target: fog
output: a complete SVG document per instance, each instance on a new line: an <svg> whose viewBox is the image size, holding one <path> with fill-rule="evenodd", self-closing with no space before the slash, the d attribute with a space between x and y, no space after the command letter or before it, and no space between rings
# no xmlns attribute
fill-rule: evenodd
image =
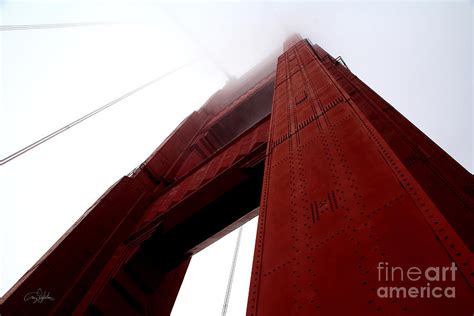
<svg viewBox="0 0 474 316"><path fill-rule="evenodd" d="M32 30L16 30L0 29L1 64L0 81L0 159L94 109L179 66L191 61L190 65L0 168L0 295L4 294L53 244L111 184L143 162L185 116L199 107L231 77L239 77L268 55L281 50L284 39L295 32L321 46L334 56L342 56L351 70L472 173L474 169L473 154L473 6L473 1L450 1L431 3L427 1L375 2L352 1L291 3L287 2L168 3L140 2L33 2L2 1L0 5L2 26L71 23L93 23L88 25ZM236 235L233 233L197 255L193 260L172 315L211 315L220 314ZM245 228L228 315L242 315L245 309L255 229L254 220Z"/></svg>

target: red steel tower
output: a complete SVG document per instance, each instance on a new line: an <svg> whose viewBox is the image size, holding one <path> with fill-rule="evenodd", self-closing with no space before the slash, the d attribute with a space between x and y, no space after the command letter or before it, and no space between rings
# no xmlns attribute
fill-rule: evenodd
<svg viewBox="0 0 474 316"><path fill-rule="evenodd" d="M91 315L169 315L192 255L260 213L247 310L247 316L287 315L471 315L474 311L474 177L338 61L318 46L296 36L286 42L282 56L269 59L238 80L232 81L213 95L205 105L185 119L142 165L112 186L18 282L0 301L0 315L86 314ZM42 297L45 290L55 298L36 303L24 299L27 293Z"/></svg>

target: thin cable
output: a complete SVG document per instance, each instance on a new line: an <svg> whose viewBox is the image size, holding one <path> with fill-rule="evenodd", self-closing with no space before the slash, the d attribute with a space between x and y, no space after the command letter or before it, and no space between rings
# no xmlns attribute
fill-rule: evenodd
<svg viewBox="0 0 474 316"><path fill-rule="evenodd" d="M59 129L36 141L29 145L6 157L0 160L0 165L3 165L27 152L49 140L78 124L93 116L117 103L138 92L164 78L170 75L187 66L193 62L189 62L170 71L147 83L133 90L110 102L93 111L70 123Z"/></svg>
<svg viewBox="0 0 474 316"><path fill-rule="evenodd" d="M235 271L236 263L237 261L240 244L243 227L241 226L239 229L238 235L234 252L232 264L230 273L228 281L226 293L221 315L224 316L227 314L227 310L231 291L232 287L233 279Z"/></svg>
<svg viewBox="0 0 474 316"><path fill-rule="evenodd" d="M67 23L47 24L43 24L21 25L0 25L0 31L21 31L29 30L52 29L63 28L80 27L84 27L108 25L123 24L120 22L85 22L81 23Z"/></svg>

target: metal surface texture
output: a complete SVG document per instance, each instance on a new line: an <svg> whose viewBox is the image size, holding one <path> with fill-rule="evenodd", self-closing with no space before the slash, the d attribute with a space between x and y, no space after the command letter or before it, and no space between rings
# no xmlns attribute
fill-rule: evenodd
<svg viewBox="0 0 474 316"><path fill-rule="evenodd" d="M185 119L143 164L112 186L0 300L0 315L169 315L192 255L212 243L257 215L260 198L261 184L274 82L274 64L266 62L241 78L230 83L213 95L205 105ZM50 293L54 300L44 299L40 305L24 301L25 294L34 293L40 288Z"/></svg>
<svg viewBox="0 0 474 316"><path fill-rule="evenodd" d="M395 126L398 122L385 125L385 134L372 126L379 121L380 113L372 113L369 120L361 107L360 99L354 99L362 84L343 85L336 79L353 77L345 67L342 75L334 70L336 61L322 50L314 49L307 40L295 43L290 41L284 54L279 57L277 70L259 221L247 312L248 316L263 315L435 315L472 314L474 307L474 259L467 242L472 239L472 208L460 216L452 216L454 223L464 217L470 220L461 224L471 228L458 235L433 200L452 199L451 192L427 191L441 196L432 197L423 189L429 185L430 175L413 175L407 166L406 156L401 155L400 144L387 139L389 134L407 127ZM385 297L383 287L428 287L455 287L455 298L441 297ZM455 279L432 281L422 278L402 279L400 271L448 267L454 262L457 270ZM398 267L393 278L391 272L386 279L384 267ZM472 185L472 176L460 167L466 181ZM366 97L370 101L374 102L372 93ZM410 139L413 145L420 138L419 137Z"/></svg>
<svg viewBox="0 0 474 316"><path fill-rule="evenodd" d="M265 61L238 80L232 79L200 108L185 119L142 165L112 186L0 300L0 315L169 315L193 255L260 213L247 309L247 316L333 315L471 315L474 311L474 229L474 178L468 172L405 118L341 64L342 58L335 59L320 47L296 35L285 41L283 55ZM455 288L455 297L381 297L379 290L384 287L411 288ZM426 275L413 282L406 273L411 269L428 270L432 268L453 272L456 279L427 280ZM52 294L54 300L45 299L40 305L24 300L27 293L37 294L39 288ZM386 273L392 267L398 268L396 277L387 281Z"/></svg>

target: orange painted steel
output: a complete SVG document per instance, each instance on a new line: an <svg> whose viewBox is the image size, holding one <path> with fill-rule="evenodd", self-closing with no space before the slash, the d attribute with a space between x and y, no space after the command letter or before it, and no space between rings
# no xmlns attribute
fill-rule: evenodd
<svg viewBox="0 0 474 316"><path fill-rule="evenodd" d="M247 310L247 316L335 315L471 315L474 310L474 264L472 250L474 246L474 177L345 67L319 46L295 36L286 40L282 56L268 59L238 80L231 80L199 109L188 116L142 165L113 185L29 271L0 300L0 315L169 315L193 254L198 252L260 213ZM395 287L397 293L409 288L437 295L439 290L455 288L455 297L402 297L385 297L383 292ZM442 281L430 280L424 275L412 281L417 272L438 268L456 278ZM386 280L391 268L395 268L395 279Z"/></svg>
<svg viewBox="0 0 474 316"><path fill-rule="evenodd" d="M413 134L411 144L425 145L427 139L397 113L394 121L380 123L384 114L379 108L382 101L359 82L352 84L353 75L318 46L313 47L308 41L301 40L296 43L292 42L278 60L276 79L255 252L247 311L247 315L434 315L471 314L474 309L474 259L467 242L474 236L472 208L458 208L458 213L443 215L455 210L446 208L442 211L435 201L452 199L454 195L449 192L429 189L434 175L415 173L413 163L435 165L425 159L408 160L399 134L389 135L400 130ZM451 279L435 281L432 269L444 269ZM473 178L462 167L454 167L472 189ZM472 191L466 190L462 195L472 204ZM411 280L398 274L410 270ZM448 293L438 298L439 291L437 287ZM362 102L378 102L373 108ZM410 289L409 297L404 297L402 291ZM456 297L451 297L454 288Z"/></svg>

